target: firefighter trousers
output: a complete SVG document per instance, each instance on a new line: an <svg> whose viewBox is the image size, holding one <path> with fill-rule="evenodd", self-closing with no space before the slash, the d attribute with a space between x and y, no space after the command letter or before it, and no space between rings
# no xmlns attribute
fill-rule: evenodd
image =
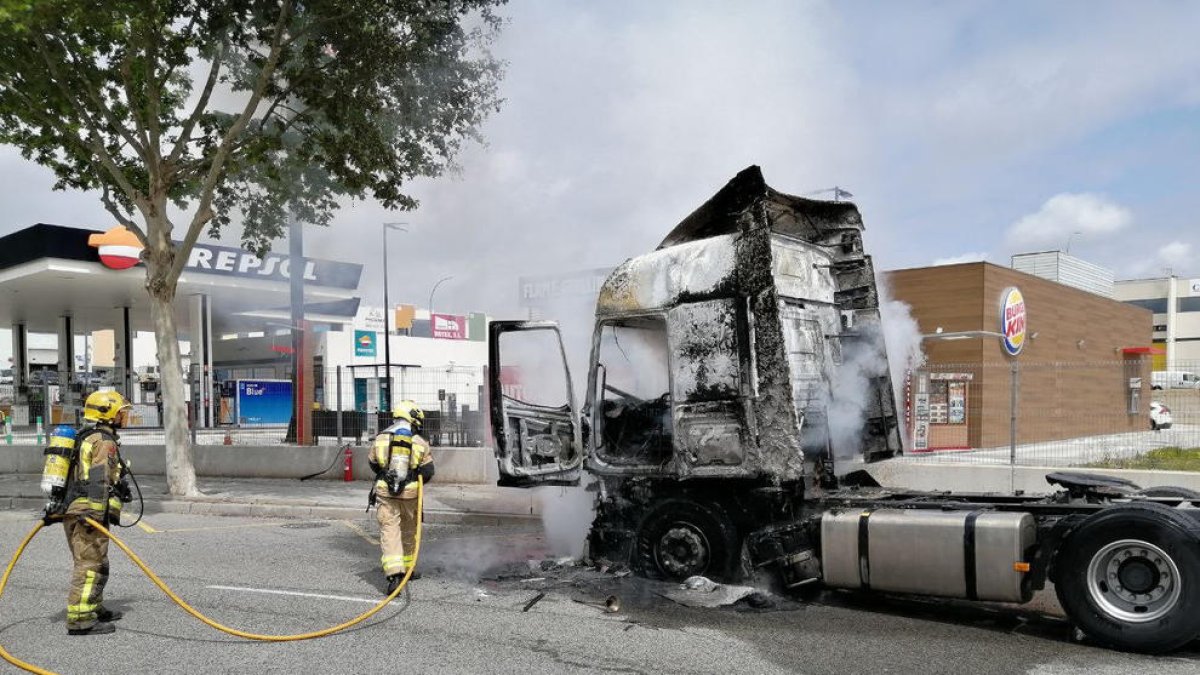
<svg viewBox="0 0 1200 675"><path fill-rule="evenodd" d="M73 561L73 568L67 605L67 629L87 629L97 623L97 613L101 608L103 593L109 574L108 548L109 540L107 536L86 524L82 516L67 515L62 522Z"/></svg>
<svg viewBox="0 0 1200 675"><path fill-rule="evenodd" d="M381 562L385 575L402 574L413 564L418 516L418 499L404 499L386 496L378 496L376 515L380 530Z"/></svg>

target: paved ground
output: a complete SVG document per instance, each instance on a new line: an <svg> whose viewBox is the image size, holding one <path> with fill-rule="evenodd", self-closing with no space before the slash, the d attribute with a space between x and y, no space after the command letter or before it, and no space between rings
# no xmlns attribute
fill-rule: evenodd
<svg viewBox="0 0 1200 675"><path fill-rule="evenodd" d="M370 485L367 481L348 482L328 480L221 478L202 477L197 480L202 496L191 498L179 498L168 495L164 476L137 476L146 501L146 513L155 514L163 512L241 516L263 516L341 518L359 518L363 516ZM428 487L425 495L427 520L436 523L496 524L501 522L537 520L545 496L556 494L561 488L540 488L536 489L502 488L491 485L460 485L435 482ZM40 491L40 476L31 474L0 474L0 508L40 508L46 501ZM137 501L127 507L131 515L137 515Z"/></svg>
<svg viewBox="0 0 1200 675"><path fill-rule="evenodd" d="M68 639L62 625L68 561L61 533L55 528L38 537L17 569L0 604L0 642L17 656L63 673L96 672L96 657L106 672L386 672L563 672L1024 673L1194 673L1200 671L1200 651L1187 651L1164 658L1126 655L1071 642L1064 623L1034 615L978 607L864 599L832 592L813 605L781 604L771 610L685 608L660 598L653 585L640 580L564 570L532 571L526 561L544 559L549 553L538 523L503 526L430 525L422 564L427 578L414 582L408 602L398 601L364 627L326 639L286 644L249 643L220 634L186 617L114 550L109 602L128 613L116 635ZM373 521L313 521L161 514L147 518L147 527L124 530L121 535L186 599L218 620L250 630L283 633L309 630L338 623L369 607L381 595ZM0 555L6 559L33 521L31 512L0 511ZM612 615L577 601L598 602L612 592L622 598L622 610ZM527 611L522 610L540 591L548 594Z"/></svg>

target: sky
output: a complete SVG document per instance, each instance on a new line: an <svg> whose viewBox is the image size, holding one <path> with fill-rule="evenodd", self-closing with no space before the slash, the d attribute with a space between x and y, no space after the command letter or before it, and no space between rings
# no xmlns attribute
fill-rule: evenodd
<svg viewBox="0 0 1200 675"><path fill-rule="evenodd" d="M768 183L782 192L826 198L834 185L852 193L864 216L866 245L879 270L983 259L1006 266L1012 253L1060 249L1114 269L1118 278L1200 275L1200 67L1200 2L770 2L605 2L518 0L500 10L508 21L493 50L507 62L502 108L481 129L487 144L468 147L455 174L410 185L422 206L412 213L393 213L371 202L345 205L330 228L306 227L306 249L310 255L365 263L362 293L369 304L382 304L382 222L406 221L409 230L390 237L392 301L426 305L435 283L437 310L517 316L517 277L605 267L650 250L678 222L748 164L761 165ZM112 225L96 194L52 192L49 172L0 148L0 235L40 222L102 229Z"/></svg>

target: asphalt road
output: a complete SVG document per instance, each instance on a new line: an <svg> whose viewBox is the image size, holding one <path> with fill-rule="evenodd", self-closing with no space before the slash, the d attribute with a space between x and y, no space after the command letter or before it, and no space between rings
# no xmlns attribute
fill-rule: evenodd
<svg viewBox="0 0 1200 675"><path fill-rule="evenodd" d="M1030 614L961 605L870 599L829 592L813 605L783 603L767 610L686 608L661 598L643 581L574 570L531 571L526 561L548 556L539 528L430 525L423 564L426 577L413 583L409 602L398 601L363 627L327 638L295 643L253 643L223 635L193 620L168 600L114 547L108 605L128 613L113 636L67 637L63 622L69 559L60 529L52 527L33 542L0 601L0 642L18 657L61 673L274 672L337 673L398 672L859 673L1200 673L1200 649L1157 658L1119 653L1072 642L1066 624ZM382 594L371 520L310 522L162 514L149 520L150 529L123 530L122 537L185 599L215 619L246 630L269 633L303 632L339 623L369 608ZM33 522L30 513L0 512L0 554L6 560ZM610 614L583 602L600 601L611 592L622 597L622 611ZM547 595L523 612L540 591Z"/></svg>

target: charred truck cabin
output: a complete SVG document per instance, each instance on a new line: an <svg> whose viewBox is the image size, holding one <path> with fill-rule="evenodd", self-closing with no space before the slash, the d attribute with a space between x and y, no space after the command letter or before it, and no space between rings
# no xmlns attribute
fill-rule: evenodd
<svg viewBox="0 0 1200 675"><path fill-rule="evenodd" d="M591 556L629 564L647 576L682 579L695 574L730 580L760 571L773 572L784 587L799 594L821 587L1021 603L1050 580L1074 625L1099 643L1123 649L1161 651L1175 648L1200 636L1200 495L1178 487L1143 490L1120 478L1065 472L1046 476L1060 490L1048 496L916 492L879 487L869 476L869 463L901 453L897 414L884 351L874 270L862 247L862 219L855 204L798 198L770 189L757 167L749 167L672 230L654 252L628 260L611 274L599 292L583 406L578 406L565 350L554 322L494 321L490 327L490 409L502 486L577 485L587 473L598 490L596 515L588 542ZM840 431L846 413L830 414L841 387L857 387L853 434ZM854 460L868 467L841 475ZM508 377L514 363L521 364L516 383ZM856 371L848 384L844 368Z"/></svg>

